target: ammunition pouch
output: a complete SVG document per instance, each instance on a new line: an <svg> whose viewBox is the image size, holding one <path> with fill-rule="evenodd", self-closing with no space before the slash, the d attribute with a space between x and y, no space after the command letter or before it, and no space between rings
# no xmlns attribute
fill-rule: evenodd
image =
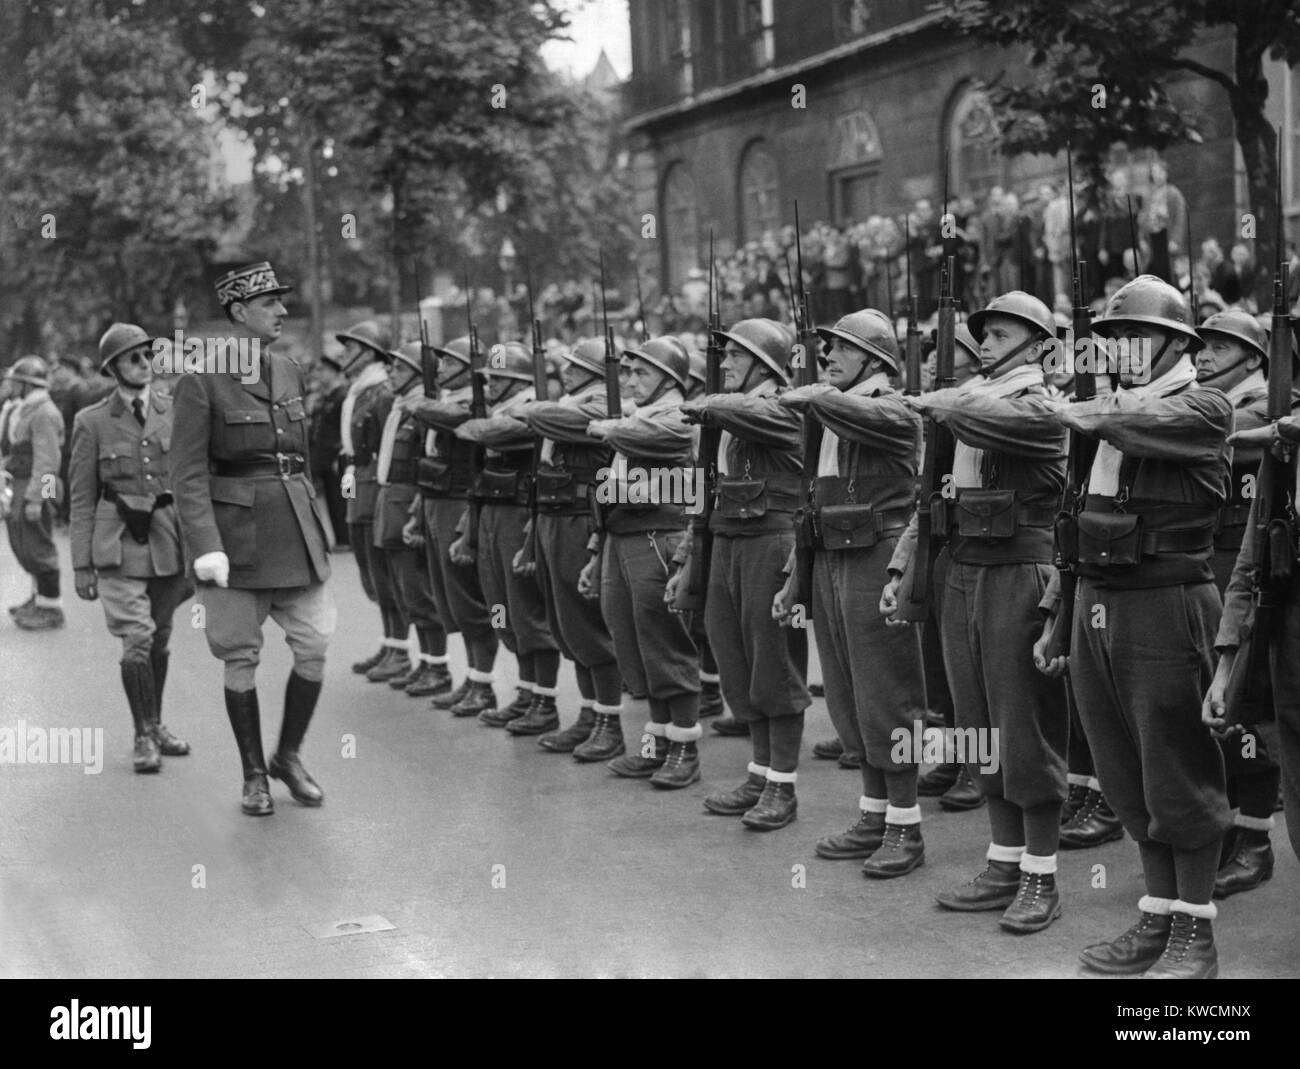
<svg viewBox="0 0 1300 1069"><path fill-rule="evenodd" d="M879 540L874 509L870 504L845 504L825 506L818 511L816 518L823 548L827 550L840 550L872 547Z"/></svg>
<svg viewBox="0 0 1300 1069"><path fill-rule="evenodd" d="M528 479L523 477L524 473L515 471L484 470L480 474L476 490L477 496L483 503L528 505Z"/></svg>
<svg viewBox="0 0 1300 1069"><path fill-rule="evenodd" d="M422 490L437 494L447 494L452 488L452 473L450 461L442 458L426 458L418 459L416 466L416 484Z"/></svg>
<svg viewBox="0 0 1300 1069"><path fill-rule="evenodd" d="M1275 518L1269 522L1266 531L1268 550L1268 576L1270 581L1276 584L1289 583L1295 563L1295 532L1290 522L1283 518Z"/></svg>
<svg viewBox="0 0 1300 1069"><path fill-rule="evenodd" d="M931 538L946 542L951 526L950 499L945 497L942 492L936 492L929 495L928 508Z"/></svg>
<svg viewBox="0 0 1300 1069"><path fill-rule="evenodd" d="M958 495L955 501L955 517L957 532L961 537L993 541L1010 539L1015 536L1018 526L1015 490L965 490Z"/></svg>
<svg viewBox="0 0 1300 1069"><path fill-rule="evenodd" d="M1058 515L1054 528L1054 537L1055 551L1058 559L1070 566L1079 562L1079 527L1077 515L1069 512Z"/></svg>
<svg viewBox="0 0 1300 1069"><path fill-rule="evenodd" d="M537 471L535 479L535 489L536 501L539 509L552 510L562 509L575 505L580 498L586 498L586 487L578 482L576 475L570 471L549 471Z"/></svg>
<svg viewBox="0 0 1300 1069"><path fill-rule="evenodd" d="M1139 564L1143 550L1142 517L1138 514L1086 512L1080 512L1077 518L1078 559L1080 563L1103 567Z"/></svg>
<svg viewBox="0 0 1300 1069"><path fill-rule="evenodd" d="M748 520L762 518L768 511L797 513L801 506L802 481L799 475L782 473L763 479L751 479L724 477L717 482L715 510L720 516L730 519Z"/></svg>

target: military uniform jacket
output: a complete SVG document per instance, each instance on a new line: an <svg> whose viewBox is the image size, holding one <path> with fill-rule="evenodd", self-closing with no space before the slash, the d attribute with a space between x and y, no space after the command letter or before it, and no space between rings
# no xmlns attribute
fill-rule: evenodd
<svg viewBox="0 0 1300 1069"><path fill-rule="evenodd" d="M297 362L283 355L263 352L258 382L244 384L234 375L191 374L180 377L175 390L172 465L173 485L189 562L209 552L223 551L229 559L231 588L254 589L298 587L325 580L329 574L329 522L324 501L318 498L308 473L244 475L222 473L227 465L277 464L277 455L306 458L309 447L303 372Z"/></svg>
<svg viewBox="0 0 1300 1069"><path fill-rule="evenodd" d="M348 523L373 523L378 490L377 475L377 462L383 426L395 399L386 378L360 391L356 397L351 416L350 431L353 450L352 461L355 467L354 478L354 497L348 500L347 517Z"/></svg>
<svg viewBox="0 0 1300 1069"><path fill-rule="evenodd" d="M6 409L4 425L0 430L0 452L5 468L16 482L27 480L23 498L27 503L44 501L47 484L58 489L58 475L61 467L64 424L62 416L46 390L35 390Z"/></svg>
<svg viewBox="0 0 1300 1069"><path fill-rule="evenodd" d="M515 415L515 409L534 398L534 389L530 386L492 406L486 419L468 419L457 428L456 435L465 440L485 446L484 468L471 492L486 506L511 505L525 505L529 504L533 435L527 425Z"/></svg>
<svg viewBox="0 0 1300 1069"><path fill-rule="evenodd" d="M116 389L110 396L76 414L73 424L69 473L71 558L74 569L117 569L124 577L143 578L177 575L185 570L179 522L174 503L153 509L147 543L140 544L128 531L115 503L107 498L122 495L133 508L149 509L159 495L172 493L170 465L173 424L172 400L152 385L142 427L127 402Z"/></svg>
<svg viewBox="0 0 1300 1069"><path fill-rule="evenodd" d="M1217 550L1236 550L1242 546L1252 499L1245 496L1246 489L1259 470L1263 452L1259 446L1237 444L1231 448L1231 479L1228 502L1220 509L1214 537L1214 545ZM1226 394L1234 406L1233 432L1256 429L1267 424L1267 382L1261 373L1256 372Z"/></svg>
<svg viewBox="0 0 1300 1069"><path fill-rule="evenodd" d="M436 399L419 397L411 403L410 413L420 426L426 429L425 456L417 466L417 483L424 498L444 498L466 500L473 478L473 445L455 435L456 428L470 419L470 389L466 387L448 392Z"/></svg>
<svg viewBox="0 0 1300 1069"><path fill-rule="evenodd" d="M703 396L694 403L703 405L709 419L724 430L719 449L717 493L709 525L710 530L725 537L745 536L793 529L802 489L802 418L778 400L783 388L769 380L746 394L716 394ZM743 499L752 492L765 502L762 515L753 515ZM731 516L727 512L751 512L749 516Z"/></svg>
<svg viewBox="0 0 1300 1069"><path fill-rule="evenodd" d="M666 484L671 488L674 468L682 479L691 471L698 445L698 429L686 422L679 408L685 398L675 389L670 389L656 402L639 407L629 415L614 422L605 440L616 451L596 500L609 503L605 515L605 527L612 534L628 534L657 531L679 531L687 525L688 518L683 501L664 500L658 488ZM639 474L642 487L660 500L641 500L642 495L632 492ZM663 480L649 479L649 474L658 470Z"/></svg>
<svg viewBox="0 0 1300 1069"><path fill-rule="evenodd" d="M390 443L382 443L377 469L378 490L374 515L374 545L389 549L408 549L402 537L402 529L413 513L414 502L418 495L417 479L417 463L423 452L424 433L410 409L417 395L411 394L393 404L400 414Z"/></svg>
<svg viewBox="0 0 1300 1069"><path fill-rule="evenodd" d="M538 508L540 512L556 515L580 515L590 511L589 490L593 490L601 470L608 468L612 454L609 446L589 436L585 431L591 421L606 418L604 385L596 385L563 401L538 401L524 410L523 416L535 432L544 437L538 476Z"/></svg>

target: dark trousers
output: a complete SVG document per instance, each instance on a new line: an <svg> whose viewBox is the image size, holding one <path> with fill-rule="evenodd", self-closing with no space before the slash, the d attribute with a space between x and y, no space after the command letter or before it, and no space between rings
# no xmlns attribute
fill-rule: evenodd
<svg viewBox="0 0 1300 1069"><path fill-rule="evenodd" d="M350 536L349 525L346 520L346 504L342 495L339 475L331 468L315 474L314 479L316 490L325 500L329 517L335 534L336 546L350 545Z"/></svg>
<svg viewBox="0 0 1300 1069"><path fill-rule="evenodd" d="M34 578L37 593L42 597L55 598L60 597L60 579L58 553L52 536L53 530L54 507L49 500L43 500L40 519L33 524L24 517L25 503L23 499L29 481L14 479L14 497L11 511L5 522L12 551L19 565Z"/></svg>
<svg viewBox="0 0 1300 1069"><path fill-rule="evenodd" d="M432 632L446 634L431 592L429 576L423 549L404 548L398 549L376 550L386 555L393 578L400 609L405 619L421 633Z"/></svg>
<svg viewBox="0 0 1300 1069"><path fill-rule="evenodd" d="M352 545L360 574L363 589L369 599L377 603L382 610L394 611L399 608L398 596L386 551L373 546L373 522L349 524Z"/></svg>
<svg viewBox="0 0 1300 1069"><path fill-rule="evenodd" d="M538 514L535 556L538 583L542 591L549 628L563 655L578 665L586 667L613 663L616 659L613 640L606 625L598 600L584 598L577 590L578 576L588 560L589 519L585 514L571 516Z"/></svg>
<svg viewBox="0 0 1300 1069"><path fill-rule="evenodd" d="M1293 850L1300 858L1300 572L1293 580L1282 619L1282 624L1270 649L1270 662L1277 722L1278 754L1288 832Z"/></svg>
<svg viewBox="0 0 1300 1069"><path fill-rule="evenodd" d="M429 573L431 594L444 628L448 633L462 632L467 640L483 639L493 634L476 567L456 564L450 558L450 547L459 537L457 527L466 510L466 502L462 499L424 497L423 508L425 541L425 558Z"/></svg>
<svg viewBox="0 0 1300 1069"><path fill-rule="evenodd" d="M548 626L541 590L535 576L518 576L513 570L513 559L524 544L524 527L528 519L527 506L485 504L480 511L477 556L478 575L487 604L491 623L508 649L518 656L544 651L554 651L558 648Z"/></svg>

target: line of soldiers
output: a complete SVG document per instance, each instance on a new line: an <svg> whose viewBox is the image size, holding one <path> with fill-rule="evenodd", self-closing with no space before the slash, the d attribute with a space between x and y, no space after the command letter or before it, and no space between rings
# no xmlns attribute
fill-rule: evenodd
<svg viewBox="0 0 1300 1069"><path fill-rule="evenodd" d="M869 308L822 329L824 381L791 389L792 331L774 320L748 319L717 331L723 390L704 394L702 360L674 337L648 338L618 353L621 398L610 400L609 355L601 341L581 341L566 355L561 400L536 399L530 350L515 341L493 346L479 370L471 336L439 345L436 389L425 387L419 342L396 348L375 322L340 333L352 382L344 403L345 498L364 589L381 610L381 648L353 669L449 711L667 791L700 781L701 715L718 711L710 677L751 743L743 782L704 797L705 810L767 832L797 819L797 773L808 693L806 637L796 602L797 530L811 516L813 581L810 599L829 711L843 752L859 756L862 786L854 825L815 844L820 857L861 859L868 878L901 878L924 863L917 754L896 743L948 696L956 729L992 740L994 760L963 759L970 786L986 801L991 835L983 871L937 898L947 911L1001 911L1000 927L1017 935L1046 929L1062 911L1055 875L1062 828L1103 794L1139 848L1147 888L1135 926L1082 952L1084 967L1103 973L1192 978L1217 974L1213 900L1268 879L1276 766L1210 734L1234 650L1249 621L1249 481L1238 481L1262 451L1300 439L1300 425L1258 415L1265 349L1258 326L1228 312L1196 331L1180 294L1145 275L1115 293L1095 333L1150 344L1149 381L1131 364L1092 401L1067 403L1043 373L1057 325L1047 306L1024 292L1001 295L957 331L973 376L956 388L904 392L904 365L891 319ZM207 612L207 642L226 667L226 704L243 763L245 812L270 813L268 770L307 806L324 798L297 756L319 692L334 613L327 586L329 521L307 475L301 368L264 350L259 383L218 375L187 375L178 385L168 478L176 503L154 496L143 529L118 510L130 534L178 522L185 558ZM90 560L102 596L117 558L97 553L101 522L166 462L165 407L142 393L117 338L100 351L120 387L74 431L74 560L84 573L85 513L93 505ZM1067 658L1047 649L1061 598L1053 535L1065 493L1069 431L1099 441L1077 525L1075 625ZM922 568L917 489L929 436L925 420L948 431L956 444L929 522L944 547L927 578L935 594L928 622L909 627L898 609ZM295 657L277 755L263 762L254 675L267 614L282 625ZM225 276L218 287L235 333L271 344L285 315L273 269L262 263ZM679 588L706 539L689 510L703 427L722 432L710 476L709 559L703 612L677 612ZM160 618L184 587L157 592L142 575L157 638L132 638L123 672L138 731L166 753L156 711L160 670L147 703L134 652L167 648ZM1288 803L1299 804L1300 712L1283 644L1273 669ZM134 465L104 471L113 449L89 444L94 420L123 424ZM572 660L581 704L567 727L555 701L561 659ZM516 656L518 692L502 706L492 684L500 644ZM651 717L640 732L624 732L624 693L644 695ZM824 427L811 486L803 481L805 421ZM469 673L457 686L448 671L447 635L461 632ZM77 472L96 463L117 502ZM487 411L475 413L473 375L485 377ZM1087 740L1092 765L1072 764L1076 740ZM1214 566L1232 582L1225 614ZM106 527L101 540L125 545L126 534ZM137 769L157 758L137 742Z"/></svg>

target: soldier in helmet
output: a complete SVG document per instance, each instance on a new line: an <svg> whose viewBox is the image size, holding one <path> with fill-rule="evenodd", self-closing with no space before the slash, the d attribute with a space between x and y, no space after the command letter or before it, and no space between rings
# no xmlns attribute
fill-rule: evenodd
<svg viewBox="0 0 1300 1069"><path fill-rule="evenodd" d="M389 686L417 698L448 693L453 690L447 655L447 637L432 594L417 502L417 460L423 451L424 435L411 410L422 397L421 343L410 342L386 355L389 386L395 400L382 425L376 463L377 492L374 519L374 550L385 557L385 565L393 579L401 619L414 626L419 649L408 673L388 679Z"/></svg>
<svg viewBox="0 0 1300 1069"><path fill-rule="evenodd" d="M684 503L662 489L691 471L698 435L679 413L689 379L689 354L678 339L664 335L623 350L635 412L619 420L600 419L590 422L587 433L610 444L616 453L597 490L597 500L606 505L604 538L599 548L599 590L593 586L598 560L591 559L579 579L583 592L600 597L601 610L613 636L619 667L631 691L647 695L651 717L633 751L625 754L619 704L598 718L591 737L573 752L582 762L609 758L608 767L623 778L646 778L658 789L681 789L699 780L699 655L683 621L664 601L664 589L688 522ZM667 474L665 481L649 481L646 477L656 470Z"/></svg>
<svg viewBox="0 0 1300 1069"><path fill-rule="evenodd" d="M1079 577L1068 669L1104 794L1139 847L1146 887L1137 923L1117 939L1087 947L1080 957L1086 968L1100 973L1192 978L1217 976L1213 895L1223 837L1231 825L1221 748L1201 720L1201 701L1213 674L1213 646L1222 606L1212 567L1214 527L1226 497L1232 405L1220 390L1199 386L1191 354L1201 346L1183 296L1166 282L1143 274L1114 293L1093 335L1129 342L1118 363L1120 387L1111 395L1058 408L1058 422L1099 441L1077 527ZM1044 658L1056 607L1049 590L1044 635L1034 647L1035 662L1047 673L1063 673L1067 658Z"/></svg>
<svg viewBox="0 0 1300 1069"><path fill-rule="evenodd" d="M84 600L100 600L110 633L122 640L120 673L135 728L134 769L139 774L161 769L161 755L180 756L190 753L190 745L171 734L159 719L170 654L168 649L174 611L193 591L185 576L178 519L172 497L169 466L173 424L172 399L153 385L152 340L142 327L114 322L99 341L99 371L117 386L108 397L78 413L73 422L70 469L70 543L76 593Z"/></svg>
<svg viewBox="0 0 1300 1069"><path fill-rule="evenodd" d="M971 316L968 325L980 347L981 383L923 394L907 401L949 427L956 441L950 483L954 490L948 509L932 507L932 525L948 537L948 560L938 617L959 737L969 746L961 758L987 798L991 837L986 868L970 882L937 896L940 907L958 912L1003 910L1000 927L1021 934L1043 930L1061 914L1056 879L1060 809L1065 796L1068 717L1063 682L1039 677L1028 655L1040 629L1038 602L1054 573L1054 525L1066 480L1066 435L1053 421L1041 363L1056 330L1051 312L1038 298L1012 290ZM968 743L987 739L982 764ZM896 601L897 577L881 607Z"/></svg>
<svg viewBox="0 0 1300 1069"><path fill-rule="evenodd" d="M35 355L20 358L5 374L15 402L6 408L4 422L0 426L0 462L12 480L13 503L6 522L11 547L20 566L32 576L33 592L27 601L9 610L19 628L35 631L61 628L64 624L58 556L52 535L55 504L62 488L59 479L64 429L63 419L48 393L48 369L45 361Z"/></svg>
<svg viewBox="0 0 1300 1069"><path fill-rule="evenodd" d="M1268 752L1262 732L1250 732L1250 746L1244 746L1242 737L1226 737L1220 740L1225 763L1229 801L1234 807L1233 828L1225 840L1215 891L1216 899L1253 888L1272 876L1274 861L1270 837L1280 780L1280 767ZM1234 407L1233 434L1267 426L1267 333L1255 317L1238 309L1212 314L1196 330L1205 346L1195 354L1198 384L1222 390ZM1233 445L1230 497L1219 513L1215 530L1212 563L1217 588L1226 601L1228 584L1247 533L1253 482L1260 468L1263 448L1242 440Z"/></svg>
<svg viewBox="0 0 1300 1069"><path fill-rule="evenodd" d="M471 444L456 436L455 429L471 417L470 340L465 335L433 349L439 360L436 398L417 397L410 403L412 416L426 429L423 456L417 461L416 470L431 591L445 631L461 633L466 653L467 675L460 687L431 699L432 708L448 710L456 717L475 716L498 707L492 681L499 643L492 626L476 568L454 563L449 550L463 533L468 518L467 503L473 477Z"/></svg>
<svg viewBox="0 0 1300 1069"><path fill-rule="evenodd" d="M544 436L536 487L537 514L534 553L537 579L542 588L549 626L565 657L573 661L580 695L579 715L575 723L561 731L546 730L542 716L531 714L506 725L514 734L542 734L538 744L551 752L571 753L590 737L597 715L616 715L621 701L622 683L613 640L596 601L581 596L576 582L588 559L588 546L594 530L591 506L599 471L608 468L610 449L587 434L588 424L607 415L604 387L604 346L597 339L581 339L568 351L562 352L562 395L559 401L538 400L521 407L520 416L538 434Z"/></svg>
<svg viewBox="0 0 1300 1069"><path fill-rule="evenodd" d="M549 628L542 593L535 575L515 572L516 557L524 545L529 512L533 434L516 413L534 397L531 352L517 341L492 345L483 372L487 378L488 419L468 419L455 429L458 436L486 447L486 461L475 490L481 501L476 541L463 534L449 550L453 561L475 564L489 612L504 644L515 655L518 666L517 699L503 709L491 708L478 713L479 723L498 729L531 714L530 722L546 732L559 726L556 701L560 651Z"/></svg>
<svg viewBox="0 0 1300 1069"><path fill-rule="evenodd" d="M347 504L347 522L364 592L380 609L383 634L377 653L352 665L352 670L373 682L384 682L408 675L411 669L408 651L409 622L404 618L386 553L378 550L374 543L375 506L378 494L376 475L382 429L394 402L386 367L387 354L392 342L390 333L377 320L366 320L335 336L344 346L344 372L353 378L341 410L342 452L340 462L344 470L340 487Z"/></svg>
<svg viewBox="0 0 1300 1069"><path fill-rule="evenodd" d="M212 654L224 662L225 705L240 754L244 780L241 808L250 816L270 815L274 808L266 776L282 780L300 805L319 806L324 793L303 766L299 751L319 699L329 639L336 626L336 610L329 587L329 523L325 503L313 488L307 468L308 438L304 371L295 360L269 351L280 334L286 310L279 297L289 289L279 283L271 264L262 262L226 273L216 281L217 294L237 339L260 354L255 380L245 381L230 372L182 375L176 386L172 446L173 486L185 549L206 615L204 633ZM269 763L264 760L256 675L268 614L281 626L293 656L277 748Z"/></svg>
<svg viewBox="0 0 1300 1069"><path fill-rule="evenodd" d="M741 816L746 827L762 831L784 827L797 817L795 785L805 710L811 701L790 634L772 616L772 602L794 545L794 522L801 491L802 422L796 412L780 403L791 355L791 339L783 325L767 319L746 319L717 335L724 348L725 393L703 396L682 406L688 421L714 422L723 429L718 454L716 503L710 519L713 546L706 597L705 626L720 669L722 692L734 716L749 723L752 755L746 780L733 790L709 795L704 804L711 813Z"/></svg>
<svg viewBox="0 0 1300 1069"><path fill-rule="evenodd" d="M903 401L898 387L903 367L889 318L873 308L843 316L833 327L819 329L828 359L827 382L794 389L781 396L781 404L819 420L825 427L811 501L817 538L813 561L812 607L829 713L847 752L863 754L859 818L848 831L819 840L815 852L829 859L865 858L864 874L874 878L900 877L923 863L924 856L917 791L918 766L909 756L895 760L897 728L908 734L925 715L926 697L919 635L914 628L889 628L877 609L892 553L912 514L922 447L922 421ZM773 614L784 619L792 609L789 582L774 598Z"/></svg>

